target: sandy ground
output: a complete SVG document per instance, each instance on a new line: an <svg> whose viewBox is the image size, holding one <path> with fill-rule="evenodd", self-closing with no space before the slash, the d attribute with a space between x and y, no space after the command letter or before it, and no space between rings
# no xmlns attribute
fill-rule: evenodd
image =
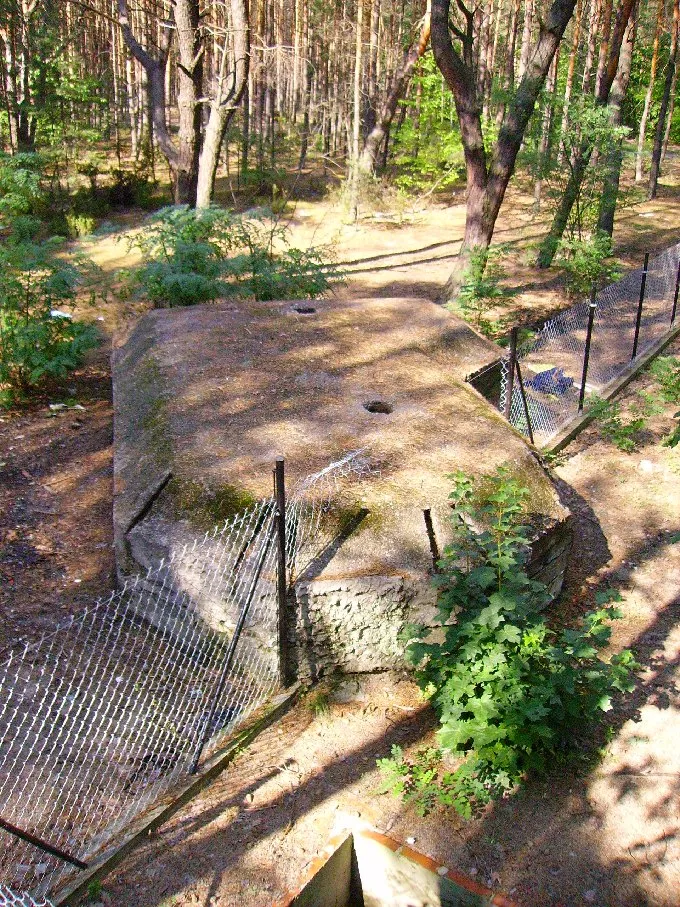
<svg viewBox="0 0 680 907"><path fill-rule="evenodd" d="M326 716L317 717L303 704L263 736L209 789L132 856L105 885L105 900L120 905L265 905L292 885L335 826L360 816L397 838L416 837L415 848L510 893L522 904L676 905L680 888L677 677L680 640L677 630L680 544L671 541L680 528L680 467L677 456L658 444L663 428L659 421L639 453L622 455L590 429L573 444L557 472L578 522L577 546L562 612L575 615L585 610L596 581L612 581L624 591L624 619L616 626L615 645L633 645L644 670L633 702L612 715L613 738L603 761L589 776L560 776L530 786L469 824L441 814L421 821L390 796L376 797L376 756L385 755L394 741L418 747L432 731L432 721L406 679L376 677L363 689L347 688ZM69 612L76 612L111 585L111 410L107 350L104 346L71 380L48 391L27 409L0 415L0 645L37 637ZM364 221L359 229L343 224L341 214L322 202L300 202L291 225L296 242L339 240L342 260L355 272L342 294L435 296L453 265L463 225L463 206L435 207L397 225L383 221ZM516 195L505 206L498 236L517 243L509 280L522 289L512 302L517 319L537 318L564 301L556 274L538 275L528 267L525 245L543 235L543 222L533 220L530 198ZM636 264L645 249L659 250L677 241L680 221L677 191L667 186L657 201L624 211L616 235L623 258ZM141 306L112 298L96 308L106 337L134 321ZM115 268L132 263L124 244L104 236L84 245L110 277ZM51 417L49 402L77 402L85 410L63 410Z"/></svg>
<svg viewBox="0 0 680 907"><path fill-rule="evenodd" d="M566 451L556 472L577 521L576 548L561 611L574 616L590 608L596 586L609 583L622 591L623 618L616 622L612 648L632 647L643 667L635 694L609 714L602 761L587 773L568 772L533 783L468 824L449 813L420 818L389 795L375 796L379 780L374 758L387 755L393 742L409 748L421 746L432 739L433 719L408 679L382 676L342 684L328 714L316 716L305 701L247 750L216 784L184 810L107 880L106 891L113 903L133 907L179 904L265 907L293 886L306 866L335 830L363 820L399 839L416 838L415 847L440 862L476 877L525 905L677 905L680 888L680 763L676 752L679 737L680 605L680 452L661 447L660 440L670 426L671 404L664 414L653 418L640 450L623 454L601 438L596 427L589 429ZM623 395L626 406L651 382L645 375ZM680 356L680 342L670 352Z"/></svg>

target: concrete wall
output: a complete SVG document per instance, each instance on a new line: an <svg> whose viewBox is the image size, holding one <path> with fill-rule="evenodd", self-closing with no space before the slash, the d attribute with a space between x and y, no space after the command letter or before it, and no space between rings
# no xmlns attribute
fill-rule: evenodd
<svg viewBox="0 0 680 907"><path fill-rule="evenodd" d="M300 580L289 601L289 641L298 677L315 679L338 669L349 674L404 668L404 647L399 637L406 625L414 623L432 626L436 624L435 597L430 575L348 577L335 580ZM573 533L570 517L535 534L527 574L548 586L551 597L555 598L561 590L571 548Z"/></svg>

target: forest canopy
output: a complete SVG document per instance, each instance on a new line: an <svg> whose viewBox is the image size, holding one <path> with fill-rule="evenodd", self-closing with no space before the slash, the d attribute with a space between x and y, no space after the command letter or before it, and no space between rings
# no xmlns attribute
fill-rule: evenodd
<svg viewBox="0 0 680 907"><path fill-rule="evenodd" d="M513 178L532 182L536 208L548 209L550 226L538 253L538 267L550 266L564 241L613 231L623 161L629 156L639 194L655 195L667 146L680 138L680 113L676 107L679 0L454 0L335 0L330 4L307 0L227 0L199 5L198 0L0 0L1 81L0 142L8 155L42 153L54 195L61 193L59 216L92 216L110 200L156 208L168 201L204 209L213 202L218 171L275 195L284 170L302 172L311 165L346 177L348 213L356 219L365 194L390 184L415 194L465 185L467 212L463 256L487 252L508 185ZM464 268L457 268L446 290L447 299L459 294ZM154 199L155 187L168 177L173 197Z"/></svg>

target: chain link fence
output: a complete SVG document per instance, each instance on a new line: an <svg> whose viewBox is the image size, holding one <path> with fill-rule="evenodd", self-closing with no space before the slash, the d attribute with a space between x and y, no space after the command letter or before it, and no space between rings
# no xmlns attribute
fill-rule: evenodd
<svg viewBox="0 0 680 907"><path fill-rule="evenodd" d="M43 899L35 900L31 895L25 892L18 894L0 883L0 907L53 907L50 901Z"/></svg>
<svg viewBox="0 0 680 907"><path fill-rule="evenodd" d="M546 322L536 336L518 346L515 363L511 353L501 359L501 386L499 407L511 423L540 446L546 444L578 414L584 395L602 394L608 384L620 376L633 361L657 345L666 335L676 320L680 271L680 243L647 262L647 267L632 271L597 294L589 343L590 302L581 302ZM589 353L582 395L586 347Z"/></svg>
<svg viewBox="0 0 680 907"><path fill-rule="evenodd" d="M326 518L344 483L370 468L362 452L355 452L302 482L284 508L276 496L260 502L106 598L36 642L10 654L0 666L0 881L14 889L43 899L88 865L102 848L113 845L127 827L197 769L252 712L264 704L280 686L284 675L279 570L285 577L284 591L322 543ZM2 888L0 905L35 903ZM285 560L281 558L279 512L285 510Z"/></svg>

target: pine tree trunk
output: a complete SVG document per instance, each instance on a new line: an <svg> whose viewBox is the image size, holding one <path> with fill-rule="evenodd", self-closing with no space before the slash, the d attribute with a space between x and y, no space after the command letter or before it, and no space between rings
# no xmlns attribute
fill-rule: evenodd
<svg viewBox="0 0 680 907"><path fill-rule="evenodd" d="M592 147L582 143L580 148L570 163L571 170L570 176L548 232L540 247L537 263L538 268L546 268L551 265L568 222L573 207L579 197L582 183L592 155ZM621 0L617 12L616 22L609 45L608 57L603 70L596 98L597 103L603 105L607 103L618 68L621 49L628 23L636 0Z"/></svg>
<svg viewBox="0 0 680 907"><path fill-rule="evenodd" d="M351 151L350 196L350 217L355 222L358 218L359 193L360 189L359 146L361 123L361 89L363 32L363 0L357 0L354 73L353 108Z"/></svg>
<svg viewBox="0 0 680 907"><path fill-rule="evenodd" d="M418 41L407 51L399 69L395 76L391 87L381 107L374 126L370 131L365 141L358 163L359 171L363 174L373 174L376 169L381 148L396 112L399 101L404 95L409 81L418 62L426 51L430 36L430 17L428 8Z"/></svg>
<svg viewBox="0 0 680 907"><path fill-rule="evenodd" d="M563 106L560 134L561 138L560 143L560 148L558 156L558 163L563 163L566 152L566 136L569 125L569 108L572 94L576 62L579 46L579 42L581 31L582 0L578 0L575 15L571 49L568 63Z"/></svg>
<svg viewBox="0 0 680 907"><path fill-rule="evenodd" d="M672 87L675 81L677 63L679 30L680 26L680 0L675 0L673 7L673 19L671 45L667 66L663 93L655 135L650 174L648 198L652 199L656 197L659 177L666 117L669 109Z"/></svg>
<svg viewBox="0 0 680 907"><path fill-rule="evenodd" d="M508 106L491 159L487 162L481 125L481 112L477 98L474 71L466 42L463 58L454 50L449 29L450 0L432 0L432 46L436 62L454 96L466 161L467 183L466 227L460 265L449 279L444 294L445 299L455 298L461 286L471 254L478 251L485 252L491 242L496 222L528 123L562 37L576 5L576 0L554 0L541 24L538 38L529 55L525 74Z"/></svg>
<svg viewBox="0 0 680 907"><path fill-rule="evenodd" d="M605 163L605 173L598 220L598 229L612 237L619 190L621 170L623 158L623 140L619 138L610 152ZM627 91L630 78L634 45L636 36L636 11L634 11L628 24L619 59L617 74L611 89L609 101L609 110L610 122L615 129L622 125L622 107Z"/></svg>
<svg viewBox="0 0 680 907"><path fill-rule="evenodd" d="M644 105L639 127L636 161L635 177L636 183L643 180L643 153L647 127L655 82L658 63L658 57L660 36L663 26L664 0L659 0L657 8L656 24L653 42L649 81L645 97Z"/></svg>
<svg viewBox="0 0 680 907"><path fill-rule="evenodd" d="M220 67L216 77L210 104L210 109L198 165L196 195L196 208L206 208L211 204L220 153L225 133L241 101L248 82L250 59L250 42L247 0L230 0L231 28L231 40L233 47L233 69L229 72L228 59L230 50L226 34L220 52Z"/></svg>

